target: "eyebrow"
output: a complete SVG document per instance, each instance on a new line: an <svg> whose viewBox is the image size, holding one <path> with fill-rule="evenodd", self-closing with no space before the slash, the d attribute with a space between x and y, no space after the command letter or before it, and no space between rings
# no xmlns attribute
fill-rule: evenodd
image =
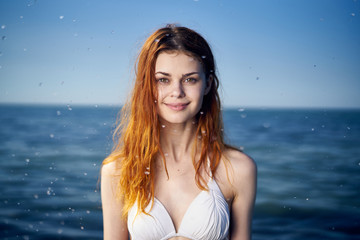
<svg viewBox="0 0 360 240"><path fill-rule="evenodd" d="M192 72L184 74L181 76L186 77L196 74L200 75L200 73L198 72ZM156 72L155 75L157 74L161 74L167 76L171 76L171 74L164 72L158 71L160 72Z"/></svg>

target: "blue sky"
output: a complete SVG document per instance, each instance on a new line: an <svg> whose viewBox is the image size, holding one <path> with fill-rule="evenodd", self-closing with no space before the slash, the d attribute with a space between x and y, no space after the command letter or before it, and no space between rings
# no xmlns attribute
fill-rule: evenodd
<svg viewBox="0 0 360 240"><path fill-rule="evenodd" d="M0 103L86 104L111 105L123 103L128 95L133 77L134 62L141 45L152 31L169 23L177 23L194 29L199 32L208 40L214 51L222 85L223 105L230 107L343 107L360 108L360 1L346 0L252 0L244 1L208 0L112 1L86 0L22 1L0 0Z"/></svg>

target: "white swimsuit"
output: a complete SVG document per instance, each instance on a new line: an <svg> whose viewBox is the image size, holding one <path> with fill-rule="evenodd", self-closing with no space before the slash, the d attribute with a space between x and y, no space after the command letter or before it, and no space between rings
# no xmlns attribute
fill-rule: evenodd
<svg viewBox="0 0 360 240"><path fill-rule="evenodd" d="M208 184L209 191L201 191L190 204L184 216L177 233L172 220L172 219L162 203L155 198L152 210L149 213L151 202L145 209L151 216L141 213L136 216L138 208L136 202L129 212L127 224L132 240L163 240L179 236L199 240L214 240L227 239L229 230L230 218L229 207L220 189L215 180L211 178Z"/></svg>

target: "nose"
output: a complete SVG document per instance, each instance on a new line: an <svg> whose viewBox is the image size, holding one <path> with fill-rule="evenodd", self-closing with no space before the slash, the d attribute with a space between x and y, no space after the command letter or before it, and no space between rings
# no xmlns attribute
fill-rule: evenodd
<svg viewBox="0 0 360 240"><path fill-rule="evenodd" d="M185 94L183 86L181 82L181 81L177 82L173 82L171 90L171 97L173 97L180 98L185 96Z"/></svg>

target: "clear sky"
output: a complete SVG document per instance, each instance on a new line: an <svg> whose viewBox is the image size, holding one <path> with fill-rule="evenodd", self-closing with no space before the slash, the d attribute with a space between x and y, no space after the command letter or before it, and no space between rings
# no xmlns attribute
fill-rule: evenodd
<svg viewBox="0 0 360 240"><path fill-rule="evenodd" d="M105 105L122 104L126 98L131 85L136 55L145 39L151 32L167 23L175 23L195 29L207 39L212 47L215 55L222 85L222 93L224 105L230 107L349 107L360 108L360 0L354 0L152 0L125 1L75 0L0 0L0 103L91 104Z"/></svg>

